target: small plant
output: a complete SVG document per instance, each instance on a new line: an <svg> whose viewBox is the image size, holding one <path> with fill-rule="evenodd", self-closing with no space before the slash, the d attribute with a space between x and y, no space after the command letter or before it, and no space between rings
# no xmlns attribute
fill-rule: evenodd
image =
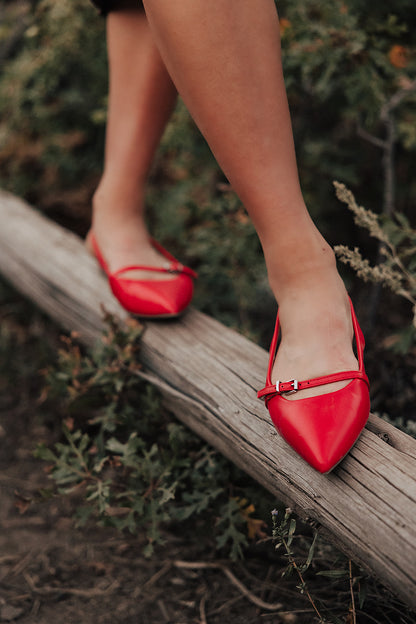
<svg viewBox="0 0 416 624"><path fill-rule="evenodd" d="M84 499L77 513L80 524L94 515L101 523L134 533L143 529L148 537L144 553L150 556L156 543L163 544L162 529L167 523L180 523L184 528L191 522L194 529L215 535L217 548L229 553L232 558L240 558L251 534L253 538L259 534L261 522L252 517L256 507L241 495L255 497L255 487L247 486L247 478L219 454L181 425L172 421L163 409L155 390L138 377L137 353L140 348L141 325L129 320L129 326L123 328L114 318L107 316L108 329L101 344L85 356L71 339L64 339L64 348L60 350L57 366L47 372L48 394L62 397L64 402L63 439L52 449L40 444L37 451L38 457L51 463L51 476L55 481L61 495L77 493ZM263 494L256 498L264 505ZM237 484L244 483L244 489Z"/></svg>
<svg viewBox="0 0 416 624"><path fill-rule="evenodd" d="M304 578L303 574L309 567L313 558L318 532L315 531L313 539L310 545L306 561L302 564L297 564L292 545L296 529L296 521L292 514L292 510L287 508L279 525L278 521L279 511L275 509L271 512L272 518L272 535L276 550L283 546L286 552L286 557L288 561L287 567L283 573L283 576L288 576L294 572L297 574L299 581L297 587L301 593L306 595L314 610L321 624L327 621L323 618L315 602L310 593Z"/></svg>
<svg viewBox="0 0 416 624"><path fill-rule="evenodd" d="M315 528L312 537L306 539L297 532L297 521L289 507L283 513L275 509L271 512L272 518L272 537L276 550L284 548L287 565L281 576L288 577L295 574L298 579L297 589L307 597L319 624L344 624L347 620L348 624L357 624L357 609L362 610L367 595L368 585L368 577L359 567L340 553L331 561L327 560L328 550L324 543L318 544L319 533ZM338 617L330 606L332 601L328 599L328 594L345 593L345 582L347 582L349 598L348 615L346 619ZM314 565L315 570L311 580L315 588L318 577L325 577L327 581L327 598L319 600L312 595L314 591L305 580L305 573ZM303 551L306 547L306 557L303 563L299 563L301 547L294 542L302 538ZM354 594L357 589L358 595L357 605ZM331 567L319 571L318 567ZM339 587L340 581L344 586L344 588ZM283 517L279 523L278 517ZM331 554L335 554L334 548Z"/></svg>
<svg viewBox="0 0 416 624"><path fill-rule="evenodd" d="M359 277L366 281L371 281L388 288L394 293L404 298L412 304L413 318L410 326L403 331L400 340L395 344L396 351L407 352L416 339L416 230L412 229L408 220L404 215L397 213L391 216L381 216L357 204L353 194L345 185L334 181L337 197L348 206L354 215L354 220L357 225L368 230L370 235L379 241L381 262L371 267L369 260L363 257L358 248L351 249L342 245L335 246L335 251L340 260L353 268Z"/></svg>

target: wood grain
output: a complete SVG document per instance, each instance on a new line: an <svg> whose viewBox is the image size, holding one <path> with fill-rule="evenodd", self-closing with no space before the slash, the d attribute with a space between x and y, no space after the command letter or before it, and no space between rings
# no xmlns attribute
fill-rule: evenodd
<svg viewBox="0 0 416 624"><path fill-rule="evenodd" d="M239 334L192 308L180 321L147 322L142 341L141 357L146 376L159 387L166 405L183 422L303 517L314 520L339 547L377 577L412 608L416 608L416 441L373 415L359 440L345 460L329 476L320 475L299 458L274 430L263 403L257 400L255 391L263 385L267 359L266 352ZM0 272L23 294L34 302L64 328L78 331L82 341L90 344L99 338L103 326L102 307L122 318L127 316L112 296L105 279L80 239L49 220L18 198L0 191Z"/></svg>

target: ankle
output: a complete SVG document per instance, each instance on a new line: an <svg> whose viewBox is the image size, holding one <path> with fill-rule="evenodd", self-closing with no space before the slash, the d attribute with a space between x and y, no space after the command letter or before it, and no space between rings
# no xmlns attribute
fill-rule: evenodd
<svg viewBox="0 0 416 624"><path fill-rule="evenodd" d="M145 217L143 194L139 192L123 193L118 192L105 183L101 182L93 197L91 227L100 246L107 251L114 248L121 250L125 249L143 247L150 247L150 238Z"/></svg>
<svg viewBox="0 0 416 624"><path fill-rule="evenodd" d="M312 280L306 284L299 284L286 290L284 293L280 292L278 301L282 333L292 346L298 346L302 351L308 344L312 353L315 349L317 356L323 344L328 351L327 339L330 337L331 350L342 351L348 348L349 353L353 332L349 298L343 282L338 273L324 275L320 273L317 281Z"/></svg>
<svg viewBox="0 0 416 624"><path fill-rule="evenodd" d="M134 216L140 216L144 218L144 208L145 186L137 183L121 183L117 180L113 180L103 176L92 198L92 207L93 217L100 217L105 218L110 216L115 219L118 215L121 220L127 217Z"/></svg>
<svg viewBox="0 0 416 624"><path fill-rule="evenodd" d="M283 260L279 257L267 260L269 284L279 304L288 299L297 299L302 293L305 295L320 292L346 290L337 270L335 255L331 247L325 242L319 248L312 253L305 253L305 248L290 257L286 254Z"/></svg>

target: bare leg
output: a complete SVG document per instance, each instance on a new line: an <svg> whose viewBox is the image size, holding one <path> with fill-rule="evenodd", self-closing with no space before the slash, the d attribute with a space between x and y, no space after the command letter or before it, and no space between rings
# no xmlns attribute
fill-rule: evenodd
<svg viewBox="0 0 416 624"><path fill-rule="evenodd" d="M282 340L274 372L275 377L285 381L292 378L303 379L357 367L351 344L352 330L348 300L344 286L337 272L333 253L312 222L306 209L299 185L290 121L280 59L279 24L273 0L241 0L237 3L229 0L180 0L145 0L146 12L164 61L177 87L195 120L206 137L219 163L248 210L262 242L271 286L279 304L282 329ZM333 385L303 392L301 397L336 389Z"/></svg>
<svg viewBox="0 0 416 624"><path fill-rule="evenodd" d="M150 245L144 217L144 199L146 180L159 142L176 100L177 93L153 40L144 11L137 8L111 12L107 18L107 35L110 75L109 102L104 173L93 200L93 230L98 243L111 269L115 270L125 265L140 264L156 266L167 263ZM151 273L152 279L157 279L157 274Z"/></svg>

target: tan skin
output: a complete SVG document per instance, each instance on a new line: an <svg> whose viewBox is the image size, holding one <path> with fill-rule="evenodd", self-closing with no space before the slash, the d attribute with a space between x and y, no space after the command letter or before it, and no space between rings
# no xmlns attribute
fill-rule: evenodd
<svg viewBox="0 0 416 624"><path fill-rule="evenodd" d="M273 380L304 379L343 370L357 369L357 362L352 349L352 329L348 298L342 281L337 272L333 252L314 225L305 206L299 184L290 118L281 67L279 25L273 0L211 0L180 0L144 0L148 24L143 15L121 12L111 14L108 21L110 68L112 75L105 172L94 202L94 231L110 264L114 269L126 264L160 262L149 245L143 217L143 201L145 180L154 152L175 99L175 89L170 81L171 77L229 180L244 204L256 228L263 247L270 284L280 308L282 340L273 372ZM341 382L290 395L291 400L336 390L347 382ZM137 68L133 77L130 63L126 76L125 60L127 44L131 55L137 53ZM161 93L169 94L162 109L158 111Z"/></svg>
<svg viewBox="0 0 416 624"><path fill-rule="evenodd" d="M151 247L145 222L144 203L146 182L159 142L176 102L177 92L157 49L144 12L138 8L110 12L107 18L107 37L110 77L104 170L102 178L94 196L92 226L94 234L111 270L130 265L164 266L167 262ZM153 272L146 277L157 279L159 275Z"/></svg>

